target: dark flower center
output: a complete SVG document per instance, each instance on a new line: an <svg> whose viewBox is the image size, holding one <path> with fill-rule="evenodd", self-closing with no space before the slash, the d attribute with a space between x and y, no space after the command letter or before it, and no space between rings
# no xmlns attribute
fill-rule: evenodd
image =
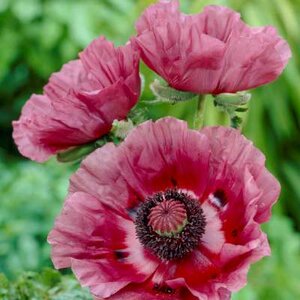
<svg viewBox="0 0 300 300"><path fill-rule="evenodd" d="M206 222L199 200L182 191L174 189L169 189L164 192L160 192L153 195L145 200L138 209L135 222L136 226L136 234L142 245L162 259L169 260L180 259L195 249L199 245L202 235L204 234Z"/></svg>

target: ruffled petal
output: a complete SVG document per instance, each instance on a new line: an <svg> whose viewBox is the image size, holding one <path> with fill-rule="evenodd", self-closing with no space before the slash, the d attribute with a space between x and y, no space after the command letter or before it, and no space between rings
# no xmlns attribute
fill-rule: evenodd
<svg viewBox="0 0 300 300"><path fill-rule="evenodd" d="M124 216L128 216L128 211L129 207L137 205L136 201L133 201L128 186L119 169L118 163L119 151L117 147L111 143L109 143L104 146L96 150L85 159L83 161L78 171L71 177L69 190L70 194L78 192L85 192L95 197L104 204Z"/></svg>
<svg viewBox="0 0 300 300"><path fill-rule="evenodd" d="M17 145L19 150L23 155L39 162L42 162L48 159L50 155L54 154L61 150L90 141L97 138L100 135L106 132L110 128L99 118L95 119L92 115L88 116L86 110L79 107L69 107L69 110L65 110L66 106L63 101L54 107L51 101L47 96L41 95L32 95L28 102L24 106L22 114L19 120L13 122L13 137Z"/></svg>
<svg viewBox="0 0 300 300"><path fill-rule="evenodd" d="M104 37L96 39L80 54L80 58L87 73L91 74L91 76L98 85L98 89L106 88L119 81L123 82L127 89L128 96L127 101L131 107L135 105L140 92L139 61L138 51L137 53L129 42L126 46L115 48L112 42L107 41Z"/></svg>
<svg viewBox="0 0 300 300"><path fill-rule="evenodd" d="M277 180L265 169L265 158L263 154L253 146L252 142L243 137L237 130L223 127L210 127L200 131L210 139L212 153L210 163L210 169L209 174L210 182L209 187L210 191L205 194L214 193L217 189L223 188L225 193L224 197L228 197L232 202L228 201L228 206L227 211L231 210L238 216L238 207L241 206L250 208L249 204L252 200L252 206L256 205L256 211L253 217L256 221L264 222L268 220L271 214L271 207L277 201L280 191L280 186Z"/></svg>
<svg viewBox="0 0 300 300"><path fill-rule="evenodd" d="M177 187L193 191L197 196L201 195L206 185L208 167L207 162L210 154L208 146L208 142L205 136L196 131L188 130L186 123L172 118L165 118L155 122L146 122L134 129L124 142L119 146L119 164L122 175L132 189L143 199L149 195L170 188Z"/></svg>
<svg viewBox="0 0 300 300"><path fill-rule="evenodd" d="M133 40L134 44L138 47L141 52L141 57L148 66L164 78L170 85L176 89L189 91L197 93L205 93L216 88L218 81L218 75L221 71L223 54L225 50L225 45L222 41L207 35L202 30L202 24L185 15L179 13L178 8L179 4L178 1L162 1L149 7L140 18L136 26L138 34Z"/></svg>
<svg viewBox="0 0 300 300"><path fill-rule="evenodd" d="M85 193L79 192L72 195L66 200L62 213L56 220L54 229L49 233L48 240L52 247L52 259L56 268L60 268L71 267L82 285L90 287L92 293L99 297L108 297L127 285L129 282L143 282L154 272L157 267L157 262L144 254L144 250L140 245L135 236L135 228L132 222L121 217L105 207L94 197Z"/></svg>
<svg viewBox="0 0 300 300"><path fill-rule="evenodd" d="M171 20L175 18L179 18L180 17L179 6L179 1L177 0L171 0L173 1L166 0L162 0L157 3L149 6L144 12L137 22L136 23L136 28L139 33L146 31L153 27L160 26L164 26L166 19Z"/></svg>
<svg viewBox="0 0 300 300"><path fill-rule="evenodd" d="M225 56L224 67L216 93L223 92L230 92L241 91L254 88L268 83L275 80L282 72L291 56L290 50L286 42L282 40L277 36L271 36L262 31L258 33L255 32L246 37L242 36L234 37L228 42Z"/></svg>
<svg viewBox="0 0 300 300"><path fill-rule="evenodd" d="M276 79L282 72L291 56L291 51L286 41L279 37L275 29L270 26L256 28L250 27L241 20L239 14L228 8L220 6L207 6L201 14L192 16L194 19L203 24L203 31L207 34L222 41L226 44L226 50L224 55L222 71L219 75L219 83L216 89L210 92L214 94L247 90L270 82Z"/></svg>
<svg viewBox="0 0 300 300"><path fill-rule="evenodd" d="M249 31L249 27L245 23L240 20L240 14L231 9L227 7L219 6L215 5L205 6L202 13L190 16L196 22L202 24L202 29L204 33L226 43L230 40L232 34L241 35Z"/></svg>
<svg viewBox="0 0 300 300"><path fill-rule="evenodd" d="M247 283L247 274L249 270L250 265L256 262L265 256L270 256L270 249L268 241L266 235L259 230L259 234L256 240L251 240L246 244L242 246L235 245L231 244L225 244L221 252L220 256L220 260L223 265L223 271L218 285L226 286L230 291L234 292L239 290L244 287Z"/></svg>
<svg viewBox="0 0 300 300"><path fill-rule="evenodd" d="M51 99L55 101L60 101L58 100L66 97L66 95L71 95L73 90L84 84L85 81L89 80L88 74L84 69L81 60L77 59L70 62L64 65L63 65L62 69L58 72L53 73L49 79L49 81L44 87L44 93ZM70 101L77 103L76 99L70 97Z"/></svg>
<svg viewBox="0 0 300 300"><path fill-rule="evenodd" d="M112 300L116 300L120 299L127 300L179 300L185 299L183 300L197 300L198 298L192 295L187 288L183 288L175 292L160 292L152 288L148 285L135 285L131 284L117 293L111 297L106 299ZM102 300L97 298L94 300Z"/></svg>
<svg viewBox="0 0 300 300"><path fill-rule="evenodd" d="M193 295L199 299L216 299L221 300L221 298L217 298L214 296L218 294L218 289L215 288L213 284L214 280L218 277L221 270L220 269L217 263L215 263L213 259L208 257L200 250L195 250L188 256L183 259L177 267L175 278L184 278L185 285L190 291Z"/></svg>

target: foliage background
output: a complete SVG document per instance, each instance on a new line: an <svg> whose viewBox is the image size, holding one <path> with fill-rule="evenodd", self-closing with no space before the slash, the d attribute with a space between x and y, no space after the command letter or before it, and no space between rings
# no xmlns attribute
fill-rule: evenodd
<svg viewBox="0 0 300 300"><path fill-rule="evenodd" d="M88 294L80 289L70 274L62 276L48 268L42 272L45 267L51 267L46 237L60 208L67 189L68 178L76 166L57 164L53 159L42 166L22 158L18 153L11 138L11 121L18 118L22 106L32 93L39 93L51 73L60 69L61 65L74 57L94 38L103 34L118 44L125 43L134 32L133 24L140 13L148 4L155 2L148 0L0 0L0 263L0 270L9 280L0 274L0 299L89 299ZM254 90L250 109L244 127L244 134L249 138L266 154L268 167L279 179L282 185L282 194L279 202L274 208L273 219L263 227L268 232L273 254L270 258L266 258L251 268L248 286L234 296L234 299L270 299L279 300L300 299L300 187L300 153L299 149L300 105L300 54L300 22L298 17L300 12L300 0L181 0L182 9L189 13L199 11L204 5L219 4L231 7L241 12L245 22L255 26L271 24L277 27L282 36L288 40L293 52L293 57L284 73L277 82ZM154 119L167 114L191 120L196 103L183 103L175 106L163 104L149 108L149 114ZM216 112L208 100L207 105L206 124L222 124L228 122L221 113ZM146 79L146 86L154 79L154 74L142 66L142 71ZM147 87L143 95L143 99L153 99ZM24 273L24 271L34 271L38 273Z"/></svg>

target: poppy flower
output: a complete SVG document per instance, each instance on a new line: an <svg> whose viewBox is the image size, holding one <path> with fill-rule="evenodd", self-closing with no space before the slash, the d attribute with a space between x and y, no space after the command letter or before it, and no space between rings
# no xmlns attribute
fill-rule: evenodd
<svg viewBox="0 0 300 300"><path fill-rule="evenodd" d="M226 7L218 6L206 6L203 12L195 15L187 15L179 12L179 1L173 1L161 1L147 8L136 24L137 35L133 40L135 44L140 50L142 59L149 67L166 80L169 85L175 89L201 94L235 93L257 87L275 80L281 73L286 65L291 54L288 44L277 34L276 29L270 26L264 27L249 27L240 18L240 14Z"/></svg>
<svg viewBox="0 0 300 300"><path fill-rule="evenodd" d="M133 129L121 145L107 144L90 155L84 160L80 168L71 178L69 194L62 211L48 237L48 241L52 247L52 260L56 268L71 268L83 286L88 286L92 294L100 299L176 299L229 299L231 294L244 286L250 264L270 254L267 236L260 230L260 224L268 220L271 213L271 207L277 199L280 187L276 179L267 171L263 154L235 129L220 127L209 127L199 131L188 129L186 122L170 118L165 118L155 122L148 121Z"/></svg>
<svg viewBox="0 0 300 300"><path fill-rule="evenodd" d="M124 119L130 110L137 102L140 91L139 62L139 54L133 49L131 44L117 48L110 42L101 37L92 42L80 55L80 59L72 61L64 65L60 72L53 74L50 78L49 82L44 88L44 94L40 95L33 94L24 107L19 121L13 121L13 136L20 152L25 156L35 161L42 162L48 159L52 155L69 148L97 140L103 135L109 132L115 119Z"/></svg>

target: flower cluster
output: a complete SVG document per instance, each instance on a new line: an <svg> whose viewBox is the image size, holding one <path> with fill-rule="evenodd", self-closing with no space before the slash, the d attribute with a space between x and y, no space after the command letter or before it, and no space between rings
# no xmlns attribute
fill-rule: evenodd
<svg viewBox="0 0 300 300"><path fill-rule="evenodd" d="M20 119L13 123L15 142L23 155L39 162L47 160L50 156L91 143L96 147L98 139L115 132L111 130L115 120L128 120L131 125L121 132L124 139L119 145L108 142L86 157L70 180L69 194L48 238L52 251L52 260L56 268L71 268L82 285L88 287L96 299L152 300L157 299L230 299L232 293L246 285L249 265L270 254L267 237L259 226L270 219L272 206L279 196L280 185L265 167L265 156L236 129L221 126L189 129L186 122L167 117L154 122L147 120L135 125L127 116L140 97L139 59L166 81L154 84L156 96L171 95L170 99L188 99L196 95L210 94L216 97L218 105L229 105L232 113L237 105L250 100L238 93L274 81L284 69L291 54L287 43L279 37L273 27L249 27L240 20L240 15L228 8L208 5L200 14L188 15L179 12L179 2L162 0L146 9L136 24L137 34L124 46L117 48L103 37L96 39L80 54L78 59L64 65L61 71L52 75L42 95L33 95L24 107Z"/></svg>

